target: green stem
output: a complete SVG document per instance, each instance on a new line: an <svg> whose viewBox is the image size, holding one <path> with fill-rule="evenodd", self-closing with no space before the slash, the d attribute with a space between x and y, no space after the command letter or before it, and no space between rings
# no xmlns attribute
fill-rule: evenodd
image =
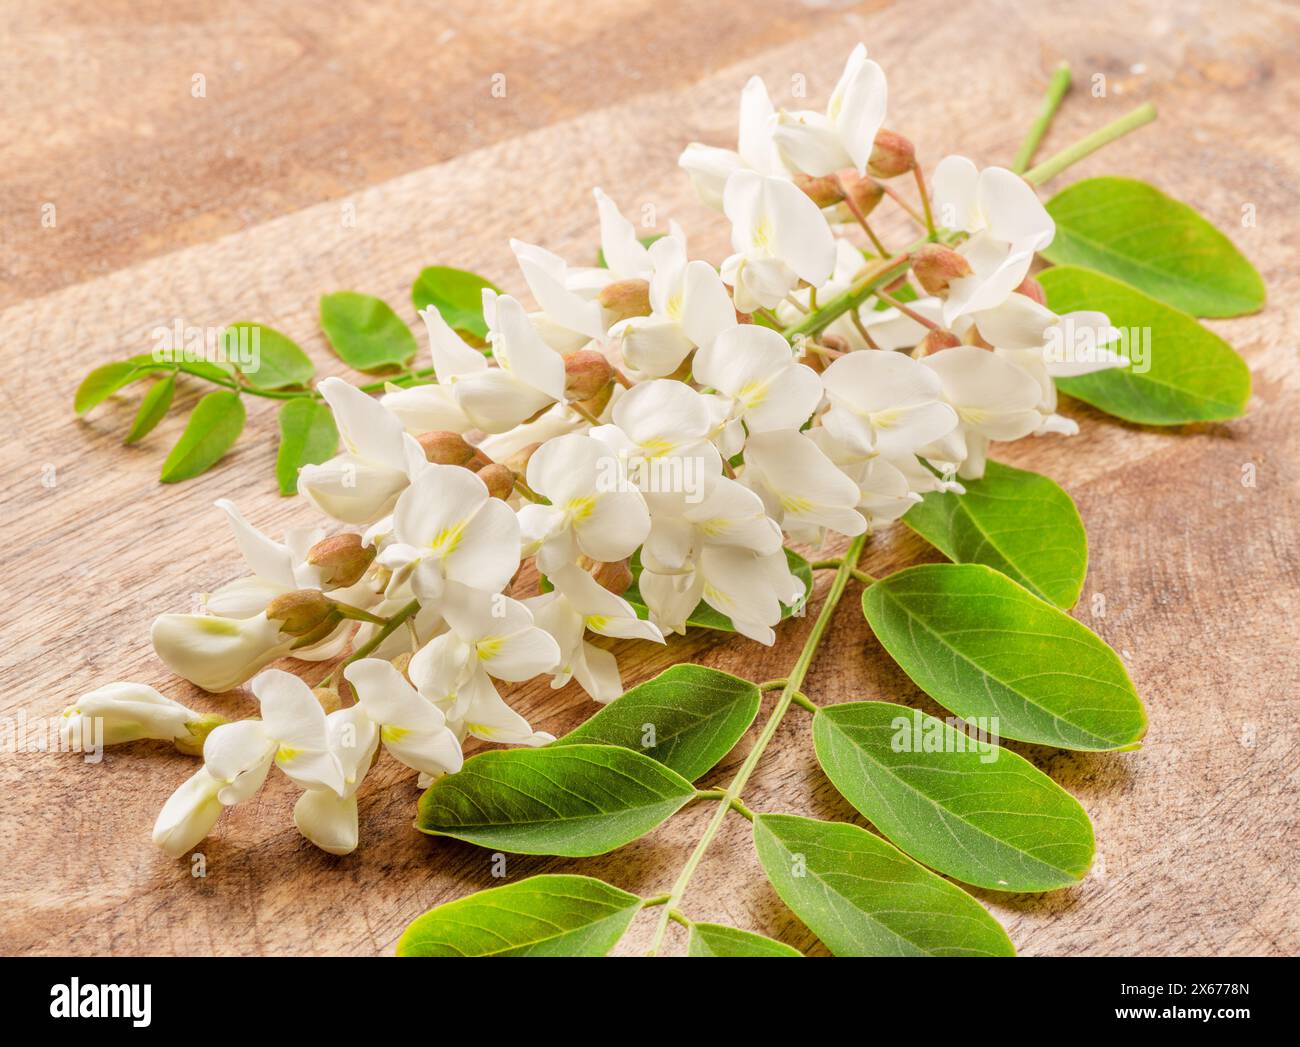
<svg viewBox="0 0 1300 1047"><path fill-rule="evenodd" d="M1025 180L1034 185L1040 185L1107 144L1156 119L1157 113L1153 104L1149 102L1142 105L1055 155L1025 173Z"/></svg>
<svg viewBox="0 0 1300 1047"><path fill-rule="evenodd" d="M720 804L693 852L688 859L670 893L664 916L660 919L648 951L648 955L655 955L662 943L670 919L669 912L678 907L695 872L716 835L733 802L739 801L744 788L799 691L864 547L866 534L852 540L832 581L824 603L775 705L754 745L724 794L726 802Z"/></svg>
<svg viewBox="0 0 1300 1047"><path fill-rule="evenodd" d="M1030 127L1010 169L1015 173L1023 174L1029 166L1039 145L1064 97L1071 85L1071 72L1068 63L1062 61L1053 73L1039 113Z"/></svg>
<svg viewBox="0 0 1300 1047"><path fill-rule="evenodd" d="M385 623L371 640L357 649L322 681L321 686L329 686L338 675L350 664L369 655L375 650L395 631L406 621L418 612L420 606L419 599L414 599L386 619Z"/></svg>
<svg viewBox="0 0 1300 1047"><path fill-rule="evenodd" d="M818 708L807 696L800 692L796 692L793 697L793 703L797 705L801 708L811 713L816 713Z"/></svg>

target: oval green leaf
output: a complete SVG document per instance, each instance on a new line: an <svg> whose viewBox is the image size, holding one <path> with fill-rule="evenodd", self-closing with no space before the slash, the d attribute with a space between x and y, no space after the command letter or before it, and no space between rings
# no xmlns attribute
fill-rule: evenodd
<svg viewBox="0 0 1300 1047"><path fill-rule="evenodd" d="M983 479L965 482L966 493L930 492L903 517L905 523L956 563L981 563L1001 571L1037 595L1066 610L1076 604L1085 579L1088 558L1087 539L1078 511L1069 495L1046 476L989 461Z"/></svg>
<svg viewBox="0 0 1300 1047"><path fill-rule="evenodd" d="M688 957L802 957L802 953L788 945L764 936L718 924L706 923L692 923L688 944Z"/></svg>
<svg viewBox="0 0 1300 1047"><path fill-rule="evenodd" d="M1131 422L1155 425L1172 425L1237 418L1243 414L1251 392L1251 375L1245 362L1228 343L1191 317L1120 281L1086 268L1052 267L1038 275L1052 309L1059 313L1081 310L1101 310L1126 337L1109 347L1135 361L1129 367L1112 368L1074 377L1055 379L1058 389L1105 412Z"/></svg>
<svg viewBox="0 0 1300 1047"><path fill-rule="evenodd" d="M1266 292L1262 277L1232 242L1190 207L1142 181L1112 176L1082 180L1056 194L1046 205L1056 224L1055 240L1042 254L1053 263L1088 267L1117 278L1178 309L1203 317L1229 317L1257 311L1265 304Z"/></svg>
<svg viewBox="0 0 1300 1047"><path fill-rule="evenodd" d="M651 831L693 797L695 790L684 778L648 757L618 746L582 745L482 752L466 761L461 771L436 781L420 798L416 827L426 833L453 837L493 849L517 853L586 857L611 851Z"/></svg>
<svg viewBox="0 0 1300 1047"><path fill-rule="evenodd" d="M869 587L862 597L865 615L880 642L916 685L949 710L970 723L997 716L1001 737L1077 750L1098 751L1135 748L1147 729L1146 713L1123 664L1111 648L1086 627L991 568L974 564L926 564L904 569Z"/></svg>
<svg viewBox="0 0 1300 1047"><path fill-rule="evenodd" d="M160 480L165 483L174 483L200 475L221 459L235 442L243 428L246 416L240 393L219 391L207 394L196 405L183 433L163 464Z"/></svg>
<svg viewBox="0 0 1300 1047"><path fill-rule="evenodd" d="M410 924L397 942L397 956L604 956L617 943L642 905L642 899L591 877L572 875L537 875L516 883L485 890L428 911Z"/></svg>
<svg viewBox="0 0 1300 1047"><path fill-rule="evenodd" d="M1012 956L1015 950L1003 929L981 904L958 887L922 867L886 841L857 826L778 814L761 814L754 819L753 836L758 858L778 895L836 956Z"/></svg>
<svg viewBox="0 0 1300 1047"><path fill-rule="evenodd" d="M752 723L759 709L761 696L757 685L726 673L699 665L679 664L627 691L570 733L553 742L551 747L576 744L616 745L642 753L693 781L708 771L732 749Z"/></svg>
<svg viewBox="0 0 1300 1047"><path fill-rule="evenodd" d="M321 297L320 305L320 323L331 346L341 359L356 370L370 372L408 364L419 350L416 339L408 327L386 303L375 297L355 292L343 291Z"/></svg>
<svg viewBox="0 0 1300 1047"><path fill-rule="evenodd" d="M74 397L74 410L79 416L84 414L124 387L152 373L152 369L141 365L135 359L102 365L92 370L79 385Z"/></svg>
<svg viewBox="0 0 1300 1047"><path fill-rule="evenodd" d="M232 361L254 389L273 390L296 386L305 386L314 376L315 368L307 354L293 341L281 333L265 325L248 322L240 322L229 326L224 333L224 343L228 360Z"/></svg>
<svg viewBox="0 0 1300 1047"><path fill-rule="evenodd" d="M131 427L123 442L128 445L136 443L154 429L165 416L173 400L175 391L175 373L166 376L153 384L142 399Z"/></svg>
<svg viewBox="0 0 1300 1047"><path fill-rule="evenodd" d="M284 497L296 494L298 474L303 465L322 463L334 455L337 449L339 436L332 412L326 404L305 397L286 401L279 411L280 440L276 463L276 474L280 492Z"/></svg>
<svg viewBox="0 0 1300 1047"><path fill-rule="evenodd" d="M885 702L858 702L825 707L814 716L813 733L817 758L835 788L892 842L921 863L968 883L1000 891L1033 892L1053 890L1079 882L1092 862L1095 841L1089 818L1077 801L1023 758L997 745L990 736L997 728L987 724L988 735L974 736L912 708Z"/></svg>
<svg viewBox="0 0 1300 1047"><path fill-rule="evenodd" d="M482 309L482 292L485 288L500 293L500 289L481 275L451 267L431 266L422 270L412 286L412 301L417 312L433 305L448 325L457 331L472 334L478 340L486 340L487 328Z"/></svg>

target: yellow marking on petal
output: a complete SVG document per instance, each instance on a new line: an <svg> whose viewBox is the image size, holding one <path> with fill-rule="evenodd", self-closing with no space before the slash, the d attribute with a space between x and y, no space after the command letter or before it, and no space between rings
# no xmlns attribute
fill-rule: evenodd
<svg viewBox="0 0 1300 1047"><path fill-rule="evenodd" d="M770 381L756 381L747 383L738 391L737 398L748 410L758 406L766 400L770 390Z"/></svg>
<svg viewBox="0 0 1300 1047"><path fill-rule="evenodd" d="M754 228L752 234L752 243L754 247L766 250L770 247L772 236L772 230L770 221L767 217L763 217Z"/></svg>
<svg viewBox="0 0 1300 1047"><path fill-rule="evenodd" d="M707 537L715 537L726 532L735 522L730 518L718 516L699 522L695 526Z"/></svg>
<svg viewBox="0 0 1300 1047"><path fill-rule="evenodd" d="M381 738L386 743L394 743L399 741L410 733L408 729L392 725L384 725L381 729Z"/></svg>
<svg viewBox="0 0 1300 1047"><path fill-rule="evenodd" d="M965 422L971 425L981 425L992 417L993 412L983 409L971 407L962 407L957 409L958 416Z"/></svg>
<svg viewBox="0 0 1300 1047"><path fill-rule="evenodd" d="M703 596L707 598L710 604L716 608L720 604L727 607L731 607L735 606L735 601L727 594L707 583L706 583L703 590Z"/></svg>
<svg viewBox="0 0 1300 1047"><path fill-rule="evenodd" d="M441 530L429 544L430 549L438 556L445 559L453 553L461 541L468 521L463 521Z"/></svg>
<svg viewBox="0 0 1300 1047"><path fill-rule="evenodd" d="M806 498L791 496L781 496L779 500L782 507L786 512L794 514L805 514L811 512L815 507L813 502Z"/></svg>
<svg viewBox="0 0 1300 1047"><path fill-rule="evenodd" d="M669 296L665 304L665 312L668 317L673 320L679 320L681 314L683 303L683 295L679 293Z"/></svg>
<svg viewBox="0 0 1300 1047"><path fill-rule="evenodd" d="M490 637L479 640L476 646L477 655L480 660L489 660L499 655L504 644L504 638L498 637Z"/></svg>
<svg viewBox="0 0 1300 1047"><path fill-rule="evenodd" d="M584 619L587 627L597 631L607 626L611 620L610 616L604 615L589 615Z"/></svg>
<svg viewBox="0 0 1300 1047"><path fill-rule="evenodd" d="M291 747L286 745L281 745L277 751L275 759L277 763L287 763L292 761L300 754L300 750Z"/></svg>
<svg viewBox="0 0 1300 1047"><path fill-rule="evenodd" d="M212 616L198 616L197 628L200 632L204 632L215 635L237 635L239 631L239 624L238 620Z"/></svg>
<svg viewBox="0 0 1300 1047"><path fill-rule="evenodd" d="M489 738L497 734L497 729L485 724L470 722L467 721L464 725L467 731L481 737L485 736Z"/></svg>
<svg viewBox="0 0 1300 1047"><path fill-rule="evenodd" d="M889 408L869 414L869 421L876 429L889 429L899 424L903 416L903 412L896 408Z"/></svg>
<svg viewBox="0 0 1300 1047"><path fill-rule="evenodd" d="M565 511L573 522L581 522L589 518L595 510L596 499L593 494L572 499L566 504Z"/></svg>
<svg viewBox="0 0 1300 1047"><path fill-rule="evenodd" d="M675 442L665 438L652 438L641 445L642 449L648 457L660 457L672 452L676 447Z"/></svg>

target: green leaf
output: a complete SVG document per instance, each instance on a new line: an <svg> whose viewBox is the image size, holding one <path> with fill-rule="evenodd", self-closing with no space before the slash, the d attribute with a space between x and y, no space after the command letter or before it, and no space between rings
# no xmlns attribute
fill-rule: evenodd
<svg viewBox="0 0 1300 1047"><path fill-rule="evenodd" d="M1176 308L1202 317L1229 317L1257 311L1265 304L1266 292L1261 276L1230 240L1191 208L1142 181L1111 176L1083 180L1056 194L1046 205L1057 226L1054 242L1042 254L1053 263L1090 267L1123 281Z"/></svg>
<svg viewBox="0 0 1300 1047"><path fill-rule="evenodd" d="M687 625L716 631L735 632L734 626L729 618L702 601L685 621ZM633 556L630 564L635 583L622 595L633 607L639 617L645 619L649 617L649 611L641 596L635 579L639 579L642 568L638 552ZM796 552L788 548L784 550L791 572L803 581L805 588L805 599L812 590L812 570L808 562ZM792 616L798 608L782 605L782 621Z"/></svg>
<svg viewBox="0 0 1300 1047"><path fill-rule="evenodd" d="M224 335L227 358L236 362L238 368L253 389L272 390L295 386L305 386L314 376L315 368L308 356L296 343L281 333L264 325L248 322L241 322L228 326Z"/></svg>
<svg viewBox="0 0 1300 1047"><path fill-rule="evenodd" d="M103 365L92 370L79 385L74 398L74 409L77 415L82 415L101 403L114 393L128 385L152 373L151 369L140 365L134 360L128 360Z"/></svg>
<svg viewBox="0 0 1300 1047"><path fill-rule="evenodd" d="M552 747L584 743L614 745L640 752L693 781L708 771L733 748L754 720L760 705L760 692L757 685L717 670L690 664L679 664L627 691L573 731L552 743Z"/></svg>
<svg viewBox="0 0 1300 1047"><path fill-rule="evenodd" d="M280 492L284 497L296 494L298 473L303 465L322 463L334 455L337 449L339 436L332 412L326 404L305 397L286 401L279 411L280 440L276 463L276 474Z"/></svg>
<svg viewBox="0 0 1300 1047"><path fill-rule="evenodd" d="M1037 595L1067 610L1077 602L1086 574L1088 555L1086 535L1076 507L1067 493L1046 476L989 461L983 479L965 482L966 493L930 492L903 517L905 523L956 563L982 563L1001 571Z"/></svg>
<svg viewBox="0 0 1300 1047"><path fill-rule="evenodd" d="M1243 414L1251 391L1251 377L1246 363L1229 344L1188 315L1099 272L1075 267L1052 267L1038 275L1053 310L1062 313L1079 310L1098 310L1107 314L1111 323L1127 333L1125 339L1109 347L1134 359L1132 366L1055 380L1058 389L1115 416L1140 424L1171 425L1236 418Z"/></svg>
<svg viewBox="0 0 1300 1047"><path fill-rule="evenodd" d="M516 883L485 890L435 908L412 921L398 941L397 956L604 956L617 943L642 905L641 898L590 877L574 875L537 875Z"/></svg>
<svg viewBox="0 0 1300 1047"><path fill-rule="evenodd" d="M688 957L801 957L802 953L787 945L761 935L717 924L707 923L692 923L688 945Z"/></svg>
<svg viewBox="0 0 1300 1047"><path fill-rule="evenodd" d="M857 826L778 814L761 814L754 819L753 836L758 858L780 898L838 956L1011 956L1015 951L1003 928L972 896L916 863L886 841Z"/></svg>
<svg viewBox="0 0 1300 1047"><path fill-rule="evenodd" d="M482 309L482 290L486 288L500 293L500 289L485 278L475 273L443 266L431 266L422 270L412 286L412 301L417 312L431 306L435 307L449 326L457 331L468 333L483 341L487 335L487 326Z"/></svg>
<svg viewBox="0 0 1300 1047"><path fill-rule="evenodd" d="M417 340L403 320L381 299L355 292L344 291L324 296L320 299L320 321L328 341L341 359L356 370L370 372L408 364L418 352Z"/></svg>
<svg viewBox="0 0 1300 1047"><path fill-rule="evenodd" d="M885 649L923 691L968 722L997 716L1000 736L1076 750L1134 749L1146 731L1146 714L1125 668L1115 652L1087 628L992 568L974 564L927 564L904 569L870 586L862 596L865 616Z"/></svg>
<svg viewBox="0 0 1300 1047"><path fill-rule="evenodd" d="M160 480L165 483L174 483L200 475L221 459L236 441L244 425L246 415L240 393L227 391L217 391L205 395L195 407L183 433L163 464Z"/></svg>
<svg viewBox="0 0 1300 1047"><path fill-rule="evenodd" d="M154 429L165 416L174 398L175 386L175 373L166 376L153 384L142 399L131 427L123 442L128 445L136 443Z"/></svg>
<svg viewBox="0 0 1300 1047"><path fill-rule="evenodd" d="M816 755L832 784L893 843L920 862L965 882L1000 891L1033 892L1053 890L1079 882L1092 862L1095 841L1089 818L1077 801L1027 761L985 737L978 739L918 710L887 702L858 702L825 707L814 716L813 733Z"/></svg>
<svg viewBox="0 0 1300 1047"><path fill-rule="evenodd" d="M461 771L436 781L421 797L416 827L429 834L450 836L490 848L517 853L585 857L611 851L649 832L690 800L696 792L687 780L648 757L620 747L586 744L535 749L524 748L483 752L466 761Z"/></svg>

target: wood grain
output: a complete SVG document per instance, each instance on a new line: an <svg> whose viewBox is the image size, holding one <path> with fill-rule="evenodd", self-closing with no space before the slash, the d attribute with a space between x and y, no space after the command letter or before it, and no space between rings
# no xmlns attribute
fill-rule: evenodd
<svg viewBox="0 0 1300 1047"><path fill-rule="evenodd" d="M783 103L801 73L814 100L828 91L852 42L863 38L891 75L891 125L909 134L928 163L958 148L985 164L1010 158L1054 62L1067 57L1081 83L1051 131L1043 156L1148 98L1161 108L1161 121L1069 172L1142 176L1201 209L1260 266L1272 298L1261 315L1214 324L1251 362L1256 391L1244 420L1171 432L1121 424L1072 403L1082 434L1000 447L1002 459L1055 476L1077 499L1091 538L1092 570L1077 615L1124 655L1153 721L1144 750L1128 754L1076 754L1014 746L1081 799L1097 826L1099 865L1078 889L1027 898L979 892L1024 954L1295 953L1299 939L1296 867L1297 412L1300 396L1292 322L1300 295L1291 242L1300 195L1300 145L1281 132L1300 103L1300 16L1281 2L1048 4L919 2L854 9L680 4L436 5L389 3L337 9L286 3L255 14L234 5L107 5L11 5L6 100L6 311L0 314L4 415L0 590L6 611L0 666L0 716L41 726L77 695L107 680L139 679L199 708L251 712L247 698L203 696L168 675L147 645L148 622L242 571L212 499L228 494L270 532L311 520L307 505L274 493L274 405L253 403L246 437L220 467L193 483L159 486L156 471L182 423L173 416L138 447L121 447L134 397L73 421L74 386L92 365L147 347L155 325L257 319L288 332L336 374L314 319L319 294L346 287L381 295L409 315L408 284L423 264L465 265L523 291L506 242L511 234L583 259L597 239L589 186L687 226L695 255L720 259L727 237L721 218L699 206L673 163L684 141L731 142L738 88L760 72ZM411 830L416 788L392 761L381 762L361 792L362 848L341 860L315 851L291 826L292 786L277 776L257 799L228 812L205 845L205 878L150 845L152 818L193 762L143 742L89 765L69 753L0 753L0 949L7 953L389 953L404 924L429 906L493 884L487 852ZM741 819L728 822L693 882L685 908L694 917L755 929L805 949L813 939L764 883ZM930 706L869 636L852 589L805 687L818 704L878 697ZM858 820L815 767L805 714L791 711L746 797L753 809ZM509 875L580 870L647 894L669 886L709 813L697 806L618 854L583 861L511 858ZM773 649L713 634L617 649L629 684L686 659L761 679L785 675L811 622L791 621ZM509 695L537 727L560 734L593 711L582 692L536 683ZM874 538L865 563L876 574L937 555L901 526ZM243 79L208 78L210 110L185 109L194 55ZM508 74L508 107L481 90L485 70ZM45 197L60 201L58 227L44 231L31 216ZM743 757L748 740L704 781L724 782ZM619 952L642 950L650 928L640 919ZM1085 91L1094 73L1106 76L1104 98ZM224 157L236 119L247 138Z"/></svg>

